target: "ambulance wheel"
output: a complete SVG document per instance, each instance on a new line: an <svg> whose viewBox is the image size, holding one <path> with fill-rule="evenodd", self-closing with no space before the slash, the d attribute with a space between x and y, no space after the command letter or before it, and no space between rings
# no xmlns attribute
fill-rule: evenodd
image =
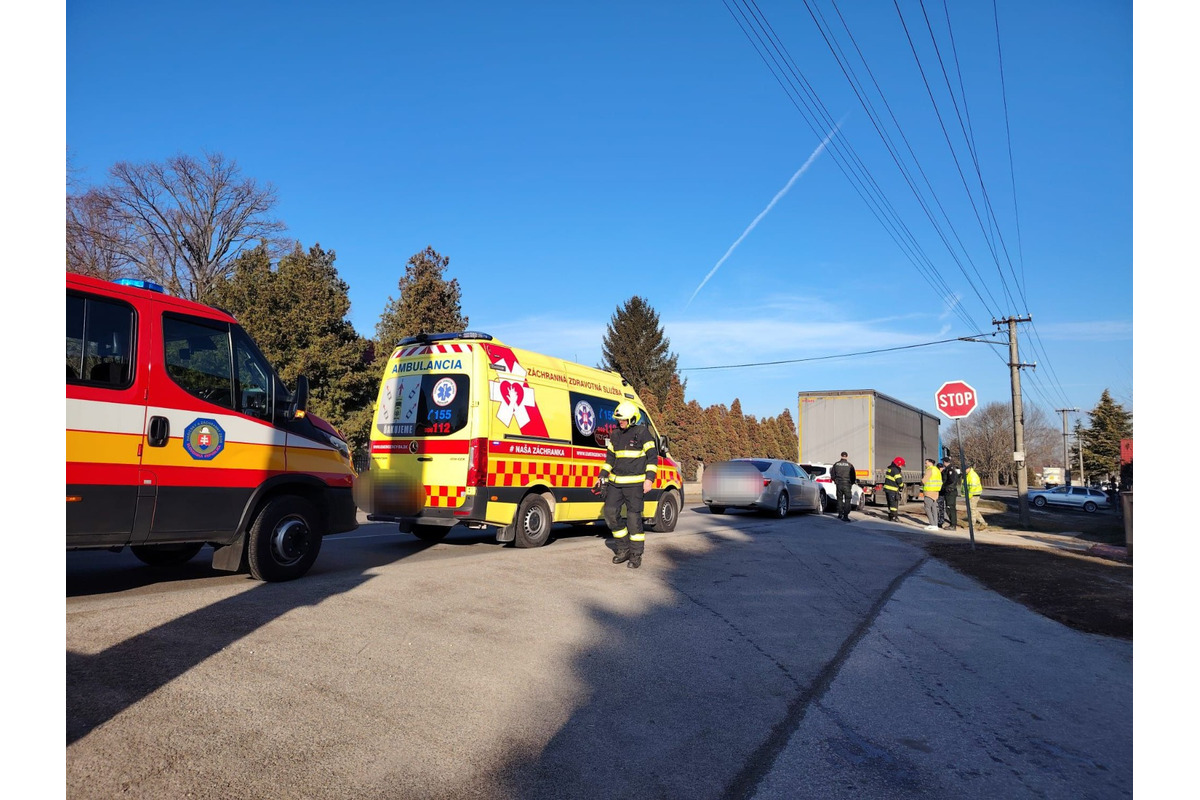
<svg viewBox="0 0 1200 800"><path fill-rule="evenodd" d="M548 541L553 523L552 513L546 501L540 495L532 494L524 498L520 504L514 521L515 533L515 546L519 548L529 548L540 547Z"/></svg>
<svg viewBox="0 0 1200 800"><path fill-rule="evenodd" d="M144 545L135 545L131 546L132 553L145 564L152 566L172 566L185 563L195 556L203 547L203 543L184 543L180 544Z"/></svg>
<svg viewBox="0 0 1200 800"><path fill-rule="evenodd" d="M657 532L669 532L675 529L678 519L680 505L677 494L673 491L665 491L660 497L652 524L652 529Z"/></svg>
<svg viewBox="0 0 1200 800"><path fill-rule="evenodd" d="M439 542L446 537L451 528L447 526L427 525L414 524L411 533L423 542L432 543Z"/></svg>
<svg viewBox="0 0 1200 800"><path fill-rule="evenodd" d="M252 576L257 579L270 582L287 581L301 577L310 569L320 551L322 536L318 514L310 502L295 495L284 495L271 499L258 515L250 529L246 548L248 565Z"/></svg>

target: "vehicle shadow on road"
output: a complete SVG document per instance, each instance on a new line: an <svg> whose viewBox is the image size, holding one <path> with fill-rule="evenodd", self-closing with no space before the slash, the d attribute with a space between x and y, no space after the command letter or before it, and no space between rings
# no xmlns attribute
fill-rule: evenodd
<svg viewBox="0 0 1200 800"><path fill-rule="evenodd" d="M384 536L348 553L325 542L316 564L304 578L282 583L260 583L246 575L219 572L198 560L167 570L141 566L106 573L92 572L67 577L68 595L113 593L158 583L220 576L252 584L249 589L172 620L94 654L66 651L66 737L69 745L220 651L295 609L317 605L331 598L352 591L372 578L371 571L425 550L430 545L405 537Z"/></svg>

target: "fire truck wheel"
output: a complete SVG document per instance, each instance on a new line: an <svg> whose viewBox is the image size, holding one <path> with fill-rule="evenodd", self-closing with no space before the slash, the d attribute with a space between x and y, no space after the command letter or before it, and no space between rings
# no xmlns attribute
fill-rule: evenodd
<svg viewBox="0 0 1200 800"><path fill-rule="evenodd" d="M203 547L203 543L184 543L180 544L146 545L135 545L131 546L132 553L145 564L152 566L172 566L185 563L195 556Z"/></svg>
<svg viewBox="0 0 1200 800"><path fill-rule="evenodd" d="M257 516L249 531L247 545L247 559L251 575L257 579L271 582L291 580L303 576L315 561L320 550L322 539L319 517L312 504L303 498L291 495L283 495L270 500Z"/></svg>
<svg viewBox="0 0 1200 800"><path fill-rule="evenodd" d="M553 521L552 513L546 501L540 495L532 494L525 497L520 504L514 521L515 529L515 546L519 548L529 548L540 547L548 541Z"/></svg>
<svg viewBox="0 0 1200 800"><path fill-rule="evenodd" d="M414 524L411 533L423 542L432 543L439 542L444 539L450 530L450 527L446 526L426 525Z"/></svg>
<svg viewBox="0 0 1200 800"><path fill-rule="evenodd" d="M678 520L680 504L677 493L672 490L668 490L661 495L652 524L652 530L659 532L669 532L674 530Z"/></svg>

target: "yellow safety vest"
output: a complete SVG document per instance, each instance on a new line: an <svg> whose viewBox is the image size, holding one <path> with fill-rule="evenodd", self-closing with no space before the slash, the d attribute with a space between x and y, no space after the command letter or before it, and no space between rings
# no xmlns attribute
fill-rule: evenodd
<svg viewBox="0 0 1200 800"><path fill-rule="evenodd" d="M922 488L926 493L936 492L940 492L942 485L942 475L940 469L935 466L930 466L925 481Z"/></svg>
<svg viewBox="0 0 1200 800"><path fill-rule="evenodd" d="M981 481L978 475L972 468L966 472L965 479L966 492L969 497L975 497L980 495L982 490Z"/></svg>

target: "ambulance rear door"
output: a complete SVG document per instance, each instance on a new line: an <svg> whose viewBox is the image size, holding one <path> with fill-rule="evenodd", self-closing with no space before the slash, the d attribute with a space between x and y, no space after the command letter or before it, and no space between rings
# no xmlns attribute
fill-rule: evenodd
<svg viewBox="0 0 1200 800"><path fill-rule="evenodd" d="M428 522L438 521L450 523L459 519L467 501L469 456L473 435L472 425L473 413L478 411L478 402L474 397L475 350L471 344L448 342L403 346L392 359L381 387L372 448L374 467L386 473L390 480L420 489L412 503L386 510L395 515L409 517L420 515Z"/></svg>

